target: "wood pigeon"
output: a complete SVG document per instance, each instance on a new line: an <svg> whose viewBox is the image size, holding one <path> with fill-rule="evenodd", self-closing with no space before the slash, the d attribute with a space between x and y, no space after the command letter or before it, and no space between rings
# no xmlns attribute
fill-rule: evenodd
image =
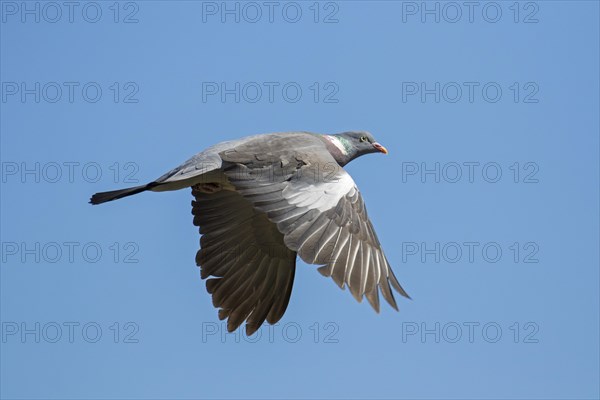
<svg viewBox="0 0 600 400"><path fill-rule="evenodd" d="M410 299L395 277L370 221L361 195L352 178L342 167L354 159L365 154L379 152L387 154L387 150L367 132L345 132L331 135L306 132L293 132L256 135L217 144L197 154L181 165L146 185L95 194L90 198L90 204L99 204L146 191L168 191L191 187L195 199L192 203L193 224L198 226L201 235L196 261L218 313L220 320L228 318L227 327L230 332L236 329L246 320L246 335L252 335L266 321L272 325L281 319L287 307L292 290L297 255L306 263L320 265L319 273L331 278L342 288L348 285L350 292L360 302L364 295L375 310L379 313L379 290L392 308L399 310L390 287Z"/></svg>

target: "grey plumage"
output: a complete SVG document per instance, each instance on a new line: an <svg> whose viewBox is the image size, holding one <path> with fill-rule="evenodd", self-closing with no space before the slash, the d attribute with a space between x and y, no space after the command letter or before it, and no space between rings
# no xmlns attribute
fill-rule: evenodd
<svg viewBox="0 0 600 400"><path fill-rule="evenodd" d="M282 318L289 302L295 271L296 255L309 264L316 264L320 273L331 278L343 289L347 284L352 295L360 302L364 296L375 310L379 313L379 292L393 308L398 309L391 288L408 297L394 275L367 214L363 199L353 180L342 167L353 159L367 153L388 151L367 132L350 132L334 135L321 135L305 132L258 135L218 144L209 148L147 185L93 195L90 202L98 204L145 191L165 191L191 187L193 196L192 211L201 236L196 262L219 314L220 319L228 318L228 330L235 330L246 320L246 334L251 335L266 321L273 324Z"/></svg>

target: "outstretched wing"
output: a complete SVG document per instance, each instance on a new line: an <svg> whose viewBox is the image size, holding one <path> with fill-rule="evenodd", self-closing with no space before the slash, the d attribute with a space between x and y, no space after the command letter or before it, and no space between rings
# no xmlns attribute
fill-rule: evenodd
<svg viewBox="0 0 600 400"><path fill-rule="evenodd" d="M296 253L285 246L283 236L266 216L253 208L252 204L235 191L219 190L213 193L202 185L198 185L191 188L196 200L192 202L192 212L194 216L194 225L199 226L202 236L200 240L201 247L196 256L197 265L201 267L201 278L213 277L205 282L208 292L212 294L213 303L219 310L219 319L228 318L227 327L230 332L236 329L246 320L246 334L251 335L259 328L266 319L271 325L280 320L286 310L291 294L295 271Z"/></svg>
<svg viewBox="0 0 600 400"><path fill-rule="evenodd" d="M322 265L319 270L324 276L331 276L342 289L347 284L354 297L360 302L365 295L373 308L379 313L379 290L391 306L398 309L390 285L405 297L409 297L398 282L392 271L368 216L363 199L353 180L325 150L309 152L295 151L288 147L283 151L270 153L257 158L252 151L246 151L242 146L221 154L224 172L235 189L258 210L264 213L283 235L285 244L307 263Z"/></svg>

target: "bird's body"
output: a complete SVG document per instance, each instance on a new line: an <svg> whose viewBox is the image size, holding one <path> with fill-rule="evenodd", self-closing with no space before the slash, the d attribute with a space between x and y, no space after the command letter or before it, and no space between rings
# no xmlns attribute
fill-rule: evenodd
<svg viewBox="0 0 600 400"><path fill-rule="evenodd" d="M132 188L95 194L90 201L94 205L146 191L167 191L191 187L195 200L191 203L194 220L202 235L196 261L206 282L207 290L213 295L213 304L219 308L219 319L227 319L230 332L246 321L246 334L254 333L266 319L272 325L284 315L291 294L297 254L307 263L321 265L319 272L330 277L342 288L347 284L355 298L360 302L364 294L375 310L379 312L379 290L391 306L398 309L389 285L408 298L395 278L367 215L363 200L353 180L342 167L354 158L367 153L388 151L365 132L347 132L336 135L322 135L304 132L257 135L220 143L208 148L149 184Z"/></svg>

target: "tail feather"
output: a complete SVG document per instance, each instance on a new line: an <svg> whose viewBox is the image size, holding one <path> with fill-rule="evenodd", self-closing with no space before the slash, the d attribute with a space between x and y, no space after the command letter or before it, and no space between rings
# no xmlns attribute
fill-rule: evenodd
<svg viewBox="0 0 600 400"><path fill-rule="evenodd" d="M94 194L90 199L89 203L93 205L101 204L106 202L111 201L143 192L150 189L151 185L149 183L148 185L144 185L123 189L113 191L101 192Z"/></svg>

